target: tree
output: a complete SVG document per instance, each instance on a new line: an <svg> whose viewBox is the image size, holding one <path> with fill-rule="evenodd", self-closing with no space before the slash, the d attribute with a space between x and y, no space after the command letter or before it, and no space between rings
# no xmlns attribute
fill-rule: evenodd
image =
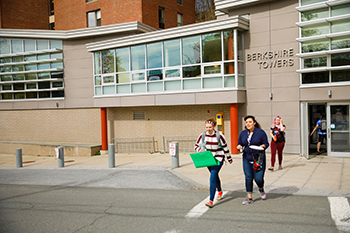
<svg viewBox="0 0 350 233"><path fill-rule="evenodd" d="M216 19L215 12L215 7L214 0L196 0L196 22L201 22L205 21L212 20Z"/></svg>

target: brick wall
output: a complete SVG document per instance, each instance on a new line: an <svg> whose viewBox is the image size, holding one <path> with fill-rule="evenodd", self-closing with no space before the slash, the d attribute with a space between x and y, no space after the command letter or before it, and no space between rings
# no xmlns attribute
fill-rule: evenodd
<svg viewBox="0 0 350 233"><path fill-rule="evenodd" d="M23 29L49 29L49 0L24 0L26 1L18 0L0 0L1 8L0 15L1 21L0 28Z"/></svg>
<svg viewBox="0 0 350 233"><path fill-rule="evenodd" d="M224 111L224 119L225 135L230 147L230 105L200 105L194 106L190 106L173 106L151 107L140 107L118 108L108 108L107 112L108 116L108 127L109 141L113 138L151 137L154 136L156 142L157 150L163 150L163 145L162 136L181 136L198 135L205 131L205 120L212 117L215 118L216 113L220 111ZM133 120L133 111L145 111L146 120Z"/></svg>
<svg viewBox="0 0 350 233"><path fill-rule="evenodd" d="M64 110L34 110L12 111L0 111L0 141L21 142L52 143L73 143L86 144L101 144L100 109L66 109Z"/></svg>

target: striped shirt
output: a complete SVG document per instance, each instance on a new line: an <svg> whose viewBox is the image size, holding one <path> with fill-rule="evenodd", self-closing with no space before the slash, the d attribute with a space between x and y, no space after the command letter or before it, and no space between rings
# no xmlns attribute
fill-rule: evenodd
<svg viewBox="0 0 350 233"><path fill-rule="evenodd" d="M219 145L216 134L216 131L214 130L213 134L209 136L208 132L205 132L205 143L206 141L205 147L207 151L211 151L213 153L214 157L218 159L221 162L225 157L226 156L228 161L231 161L232 159L230 154L229 151L225 137L221 132L220 135L220 140L221 148ZM200 146L202 142L202 134L200 134L196 141L194 149L196 150L194 151L200 152Z"/></svg>

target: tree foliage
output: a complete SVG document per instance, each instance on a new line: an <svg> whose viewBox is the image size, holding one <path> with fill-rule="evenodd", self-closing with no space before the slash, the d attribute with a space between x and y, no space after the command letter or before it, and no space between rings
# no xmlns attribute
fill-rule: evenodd
<svg viewBox="0 0 350 233"><path fill-rule="evenodd" d="M205 21L212 20L216 19L215 12L215 7L214 0L196 0L196 22L201 22Z"/></svg>

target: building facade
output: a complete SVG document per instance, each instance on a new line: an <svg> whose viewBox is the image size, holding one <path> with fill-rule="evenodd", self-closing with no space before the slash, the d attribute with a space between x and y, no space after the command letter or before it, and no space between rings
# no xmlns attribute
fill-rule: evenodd
<svg viewBox="0 0 350 233"><path fill-rule="evenodd" d="M198 135L204 131L204 121L220 113L223 118L223 130L232 152L237 153L236 147L238 135L244 126L243 117L248 114L254 115L268 135L273 118L277 115L281 116L286 126L286 153L301 154L309 158L315 154L317 135L309 136L321 115L325 113L327 120L327 141L321 146L325 156L350 156L349 108L350 104L350 13L350 1L299 0L271 1L243 1L215 0L217 20L160 30L156 30L140 22L123 23L91 28L64 31L12 30L0 29L1 45L0 55L1 81L0 117L5 124L1 124L0 148L3 152L12 145L25 144L53 145L57 143L91 146L106 145L119 138L154 137L156 150L162 150L162 137L167 136L179 136Z"/></svg>

